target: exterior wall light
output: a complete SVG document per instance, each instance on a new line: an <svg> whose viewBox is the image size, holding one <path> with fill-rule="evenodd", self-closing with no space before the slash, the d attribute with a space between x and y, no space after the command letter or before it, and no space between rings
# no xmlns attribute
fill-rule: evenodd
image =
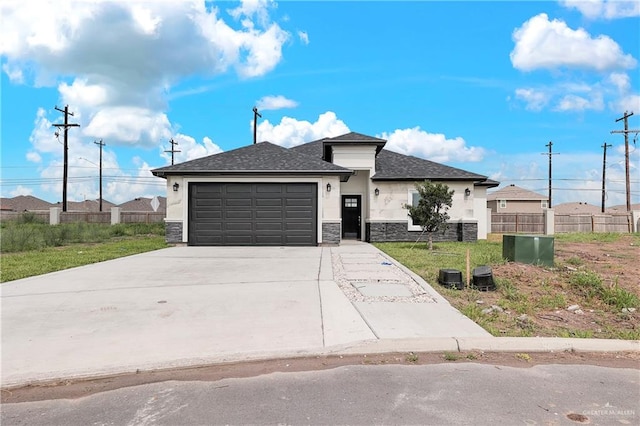
<svg viewBox="0 0 640 426"><path fill-rule="evenodd" d="M379 188L375 188L374 192L375 196L379 196L380 192Z"/></svg>
<svg viewBox="0 0 640 426"><path fill-rule="evenodd" d="M173 191L176 192L177 192L179 188L179 184L177 182L173 184Z"/></svg>
<svg viewBox="0 0 640 426"><path fill-rule="evenodd" d="M465 196L468 197L471 195L471 190L468 188L466 188L465 191Z"/></svg>
<svg viewBox="0 0 640 426"><path fill-rule="evenodd" d="M331 184L329 183L327 183L326 188L327 192L331 192Z"/></svg>

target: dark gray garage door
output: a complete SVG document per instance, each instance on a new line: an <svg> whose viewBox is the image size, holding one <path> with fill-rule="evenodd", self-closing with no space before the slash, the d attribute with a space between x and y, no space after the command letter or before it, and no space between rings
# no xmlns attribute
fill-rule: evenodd
<svg viewBox="0 0 640 426"><path fill-rule="evenodd" d="M317 245L317 185L313 183L191 183L189 187L189 245Z"/></svg>

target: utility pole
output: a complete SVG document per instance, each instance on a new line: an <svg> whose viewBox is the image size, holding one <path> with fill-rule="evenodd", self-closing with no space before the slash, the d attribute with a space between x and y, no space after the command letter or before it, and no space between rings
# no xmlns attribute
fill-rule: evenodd
<svg viewBox="0 0 640 426"><path fill-rule="evenodd" d="M259 114L257 107L254 106L253 109L254 117L253 136L253 143L256 144L257 142L257 119L258 117L262 118L262 116L263 115Z"/></svg>
<svg viewBox="0 0 640 426"><path fill-rule="evenodd" d="M602 193L601 208L601 212L604 213L605 211L605 185L606 163L606 158L607 148L612 146L611 144L607 144L605 141L602 147L604 148L603 159L602 185Z"/></svg>
<svg viewBox="0 0 640 426"><path fill-rule="evenodd" d="M552 205L552 156L559 153L553 153L552 150L553 142L549 141L545 146L549 148L548 153L542 153L542 155L548 155L548 164L549 162L548 171L548 208L551 209Z"/></svg>
<svg viewBox="0 0 640 426"><path fill-rule="evenodd" d="M64 132L63 134L64 146L63 176L62 212L67 212L67 191L68 169L68 127L78 127L81 125L74 123L68 123L68 116L74 116L74 114L68 110L68 105L66 105L63 110L55 106L56 110L64 114L64 123L53 124L53 126L58 128L62 127Z"/></svg>
<svg viewBox="0 0 640 426"><path fill-rule="evenodd" d="M614 121L617 122L624 120L624 131L617 130L611 131L611 134L619 133L623 133L625 141L625 169L626 191L626 204L627 212L631 212L631 201L630 196L631 192L630 187L629 155L628 133L639 133L640 130L628 130L628 118L632 116L635 113L625 111L622 117Z"/></svg>
<svg viewBox="0 0 640 426"><path fill-rule="evenodd" d="M101 139L98 143L98 141L93 141L95 142L93 143L98 145L100 150L99 161L99 211L102 212L103 210L103 204L102 183L102 152L103 148L106 144Z"/></svg>
<svg viewBox="0 0 640 426"><path fill-rule="evenodd" d="M172 145L170 150L166 150L163 152L171 152L171 165L174 165L174 153L182 151L174 149L175 145L178 145L178 142L175 142L172 137L169 142Z"/></svg>

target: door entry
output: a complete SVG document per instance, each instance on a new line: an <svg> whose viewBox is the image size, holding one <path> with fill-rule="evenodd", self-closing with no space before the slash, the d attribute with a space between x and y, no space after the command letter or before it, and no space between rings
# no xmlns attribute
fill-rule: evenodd
<svg viewBox="0 0 640 426"><path fill-rule="evenodd" d="M342 237L345 238L361 239L361 195L342 195Z"/></svg>

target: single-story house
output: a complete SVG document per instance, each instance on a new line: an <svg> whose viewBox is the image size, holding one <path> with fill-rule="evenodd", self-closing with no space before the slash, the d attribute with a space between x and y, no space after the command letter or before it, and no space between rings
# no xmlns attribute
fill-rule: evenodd
<svg viewBox="0 0 640 426"><path fill-rule="evenodd" d="M412 222L405 205L417 202L415 184L427 180L442 182L455 191L448 229L444 234L434 235L434 240L473 241L487 237L486 189L499 184L485 176L384 149L386 140L351 132L341 136L326 138L287 149L265 141L222 153L152 170L153 175L167 179L167 196L166 233L168 242L195 245L300 245L337 244L343 239L355 239L373 242L426 240L419 227Z"/></svg>
<svg viewBox="0 0 640 426"><path fill-rule="evenodd" d="M487 199L487 207L494 213L543 213L548 207L548 196L543 195L511 184L488 194Z"/></svg>

